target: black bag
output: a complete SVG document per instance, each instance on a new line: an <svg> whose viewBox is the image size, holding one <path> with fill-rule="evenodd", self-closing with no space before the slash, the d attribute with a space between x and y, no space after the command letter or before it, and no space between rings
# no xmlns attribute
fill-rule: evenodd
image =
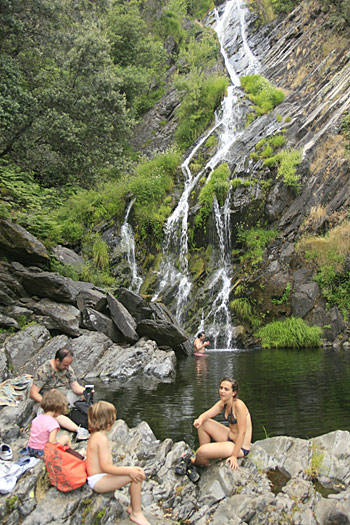
<svg viewBox="0 0 350 525"><path fill-rule="evenodd" d="M71 420L79 426L83 427L87 429L88 427L88 408L92 405L93 401L93 392L89 391L88 392L84 391L84 395L85 399L83 400L79 400L74 403L74 407L70 411L68 415Z"/></svg>

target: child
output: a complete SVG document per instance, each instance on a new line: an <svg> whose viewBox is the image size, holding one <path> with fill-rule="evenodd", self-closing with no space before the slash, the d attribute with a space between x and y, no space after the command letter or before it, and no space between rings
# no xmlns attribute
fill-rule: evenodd
<svg viewBox="0 0 350 525"><path fill-rule="evenodd" d="M57 431L60 427L60 426L56 419L59 415L66 413L67 409L67 401L64 395L57 390L50 390L44 394L40 404L44 412L35 418L33 419L30 432L30 436L28 444L28 451L30 456L43 457L45 444L48 442L55 444L56 443L60 443L64 445L72 446L68 436L64 435L57 439Z"/></svg>
<svg viewBox="0 0 350 525"><path fill-rule="evenodd" d="M144 470L138 467L118 467L113 465L112 453L107 435L116 419L116 409L112 404L104 401L100 401L90 406L88 410L88 416L89 430L91 434L88 444L86 464L88 476L87 481L91 489L99 493L114 491L130 483L130 504L127 510L130 520L139 525L150 525L141 510L141 491L142 481L145 477Z"/></svg>

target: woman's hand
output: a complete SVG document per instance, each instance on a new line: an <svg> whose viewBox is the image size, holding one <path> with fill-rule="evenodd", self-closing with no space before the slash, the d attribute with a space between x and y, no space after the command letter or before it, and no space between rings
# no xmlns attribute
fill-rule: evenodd
<svg viewBox="0 0 350 525"><path fill-rule="evenodd" d="M199 418L195 419L193 425L194 427L198 429L201 425L202 425L203 421L200 415Z"/></svg>
<svg viewBox="0 0 350 525"><path fill-rule="evenodd" d="M230 464L229 465L232 470L238 470L239 468L236 456L231 456L226 460L226 464Z"/></svg>
<svg viewBox="0 0 350 525"><path fill-rule="evenodd" d="M140 482L144 480L146 476L142 468L138 467L130 467L130 470L129 475L133 482Z"/></svg>

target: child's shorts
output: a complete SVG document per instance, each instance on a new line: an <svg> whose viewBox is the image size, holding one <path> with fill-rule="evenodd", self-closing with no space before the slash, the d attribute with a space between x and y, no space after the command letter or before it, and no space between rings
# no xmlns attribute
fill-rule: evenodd
<svg viewBox="0 0 350 525"><path fill-rule="evenodd" d="M95 485L100 479L107 475L107 473L100 473L90 476L87 477L87 482L90 488L93 490Z"/></svg>

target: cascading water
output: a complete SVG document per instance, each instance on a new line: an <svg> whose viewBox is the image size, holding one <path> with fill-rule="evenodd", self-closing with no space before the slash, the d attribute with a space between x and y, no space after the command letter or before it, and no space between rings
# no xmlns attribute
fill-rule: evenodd
<svg viewBox="0 0 350 525"><path fill-rule="evenodd" d="M162 263L159 270L160 278L158 288L153 300L172 290L172 295L176 297L176 317L181 324L184 316L186 304L192 287L188 266L188 219L190 194L203 175L209 172L207 183L210 179L210 174L219 164L223 163L231 146L244 131L244 116L239 101L243 95L240 86L239 76L258 72L258 62L251 51L246 37L245 18L247 7L239 0L228 0L222 12L215 10L215 19L214 28L217 33L222 53L231 81L227 94L217 115L215 124L197 143L181 166L185 182L184 190L174 211L167 221L165 228L165 238ZM213 210L218 241L216 264L207 290L213 290L213 300L208 312L202 319L200 329L204 328L214 348L220 343L227 348L231 348L232 336L231 316L228 308L232 277L232 266L230 262L230 191L225 203L221 208L215 198ZM189 167L192 159L202 145L215 132L219 138L217 152L197 175L192 174Z"/></svg>
<svg viewBox="0 0 350 525"><path fill-rule="evenodd" d="M121 227L120 234L121 235L120 246L121 250L126 254L128 264L130 268L132 278L131 282L129 286L130 290L135 292L139 292L141 286L143 281L141 277L139 277L137 267L135 255L135 248L134 233L131 226L128 221L131 210L135 200L132 200L128 205L125 213L124 222Z"/></svg>

